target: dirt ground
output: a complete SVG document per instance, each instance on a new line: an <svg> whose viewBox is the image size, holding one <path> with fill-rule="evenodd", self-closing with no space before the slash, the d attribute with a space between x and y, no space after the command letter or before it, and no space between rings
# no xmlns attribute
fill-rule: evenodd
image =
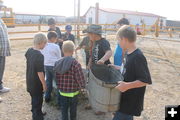
<svg viewBox="0 0 180 120"><path fill-rule="evenodd" d="M137 44L142 50L147 58L152 78L153 84L147 87L147 91L145 97L144 110L141 117L134 118L136 120L164 120L165 114L165 105L175 105L180 104L180 39L179 42L163 41L156 39L142 38L138 38ZM25 41L11 41L12 49L12 57L7 57L6 68L4 78L4 86L11 87L11 92L4 94L0 94L3 100L0 104L0 120L31 120L31 115L30 108L31 110L30 101L30 97L26 91L25 78L25 59L24 54L27 49L32 46L32 40L27 40ZM86 111L84 110L84 106L87 101L81 103L78 107L78 120L111 120L112 118L110 112L103 116L96 116L92 110ZM60 120L61 112L54 107L44 104L44 109L48 114L46 115L45 120ZM107 36L110 41L112 47L114 50L116 42L113 36ZM83 52L79 52L78 57L80 62L84 65L84 62L81 53Z"/></svg>

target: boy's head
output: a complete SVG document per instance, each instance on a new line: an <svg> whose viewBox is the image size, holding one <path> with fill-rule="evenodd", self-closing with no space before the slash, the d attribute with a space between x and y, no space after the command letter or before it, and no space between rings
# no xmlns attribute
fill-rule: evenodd
<svg viewBox="0 0 180 120"><path fill-rule="evenodd" d="M45 46L47 42L47 38L45 34L40 32L36 34L35 33L34 40L34 46L38 48L39 49L43 49Z"/></svg>
<svg viewBox="0 0 180 120"><path fill-rule="evenodd" d="M48 20L48 24L49 28L53 29L54 31L56 23L55 19L51 18L49 19Z"/></svg>
<svg viewBox="0 0 180 120"><path fill-rule="evenodd" d="M57 42L57 33L53 31L48 32L48 35L47 36L49 41L54 43Z"/></svg>
<svg viewBox="0 0 180 120"><path fill-rule="evenodd" d="M119 44L120 45L122 49L126 50L127 49L132 45L135 44L136 40L136 33L134 29L128 25L125 25L121 27L118 31L116 36Z"/></svg>
<svg viewBox="0 0 180 120"><path fill-rule="evenodd" d="M73 42L69 40L68 40L64 42L63 43L62 49L65 56L72 56L75 50L75 46Z"/></svg>
<svg viewBox="0 0 180 120"><path fill-rule="evenodd" d="M128 19L124 18L123 18L121 19L116 23L120 26L120 27L124 25L129 25L130 24Z"/></svg>
<svg viewBox="0 0 180 120"><path fill-rule="evenodd" d="M67 33L71 33L72 29L72 26L70 25L66 25L65 29Z"/></svg>
<svg viewBox="0 0 180 120"><path fill-rule="evenodd" d="M86 30L82 31L88 33L88 37L89 37L91 41L95 41L99 39L101 39L102 35L103 30L102 32L102 26L93 24L89 26L88 26Z"/></svg>

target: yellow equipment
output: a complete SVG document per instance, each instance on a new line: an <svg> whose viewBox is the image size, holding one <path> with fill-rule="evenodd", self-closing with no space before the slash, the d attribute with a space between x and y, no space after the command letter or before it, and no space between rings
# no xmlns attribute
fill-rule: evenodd
<svg viewBox="0 0 180 120"><path fill-rule="evenodd" d="M15 27L15 19L14 14L12 8L8 8L5 6L1 6L0 13L3 15L1 17L4 22L5 23L7 27ZM1 4L3 3L2 0L0 0Z"/></svg>

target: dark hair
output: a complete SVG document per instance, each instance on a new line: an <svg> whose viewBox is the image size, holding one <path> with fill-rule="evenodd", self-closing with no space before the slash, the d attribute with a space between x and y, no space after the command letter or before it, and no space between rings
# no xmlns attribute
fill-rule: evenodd
<svg viewBox="0 0 180 120"><path fill-rule="evenodd" d="M57 38L57 33L54 31L49 31L51 32L48 32L47 36L49 41L50 40L53 38Z"/></svg>
<svg viewBox="0 0 180 120"><path fill-rule="evenodd" d="M123 37L128 39L129 42L133 42L136 41L136 32L133 28L128 25L126 25L122 26L118 31L117 34L117 38L123 38Z"/></svg>
<svg viewBox="0 0 180 120"><path fill-rule="evenodd" d="M57 23L56 22L55 19L51 18L49 19L48 20L48 25L52 25Z"/></svg>
<svg viewBox="0 0 180 120"><path fill-rule="evenodd" d="M130 24L128 20L129 19L124 18L120 19L117 23L117 24L122 25L129 25Z"/></svg>

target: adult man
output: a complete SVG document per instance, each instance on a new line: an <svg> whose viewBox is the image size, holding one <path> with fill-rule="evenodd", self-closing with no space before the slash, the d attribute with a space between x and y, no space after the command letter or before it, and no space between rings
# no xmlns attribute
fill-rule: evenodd
<svg viewBox="0 0 180 120"><path fill-rule="evenodd" d="M0 93L4 93L9 92L10 88L3 87L3 83L2 81L5 68L5 62L6 56L10 56L11 55L10 50L10 44L7 31L7 27L6 26L2 20L1 18L0 20Z"/></svg>
<svg viewBox="0 0 180 120"><path fill-rule="evenodd" d="M112 55L112 50L111 50L109 41L108 41L104 38L102 36L102 27L99 25L90 25L87 29L86 31L88 34L89 39L92 41L92 49L91 53L92 61L93 64L103 64L107 65L110 64L110 60L109 60Z"/></svg>
<svg viewBox="0 0 180 120"><path fill-rule="evenodd" d="M109 41L108 41L104 38L102 36L102 27L99 25L91 25L84 31L89 34L88 35L88 36L91 42L90 53L90 59L88 67L91 67L92 64L103 64L107 65L110 64L110 60L109 60L112 55L112 50L111 50ZM102 115L106 113L99 111L98 111L96 109L95 114L98 115ZM89 109L91 107L87 105L85 109Z"/></svg>

